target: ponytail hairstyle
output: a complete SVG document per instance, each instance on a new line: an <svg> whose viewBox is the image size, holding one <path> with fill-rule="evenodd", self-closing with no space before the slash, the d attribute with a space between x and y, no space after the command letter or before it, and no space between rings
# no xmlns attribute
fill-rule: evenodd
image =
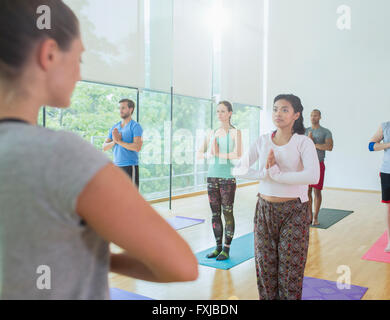
<svg viewBox="0 0 390 320"><path fill-rule="evenodd" d="M300 114L299 118L295 121L292 129L293 133L302 134L300 135L305 134L304 120L303 117L303 107L300 98L292 94L280 94L274 99L274 103L279 100L285 100L289 102L292 106L294 110L295 113L299 112Z"/></svg>
<svg viewBox="0 0 390 320"><path fill-rule="evenodd" d="M217 104L219 105L221 104L227 107L228 111L229 112L233 112L232 104L228 101L221 101ZM230 116L229 121L230 127L235 128L231 123L231 118Z"/></svg>
<svg viewBox="0 0 390 320"><path fill-rule="evenodd" d="M62 51L66 51L70 48L72 41L80 35L78 19L71 9L61 0L0 0L0 80L7 82L17 80L21 74L33 48L41 41L50 38L55 40ZM51 29L42 29L38 28L37 24L40 14L36 10L43 5L50 7L50 17Z"/></svg>

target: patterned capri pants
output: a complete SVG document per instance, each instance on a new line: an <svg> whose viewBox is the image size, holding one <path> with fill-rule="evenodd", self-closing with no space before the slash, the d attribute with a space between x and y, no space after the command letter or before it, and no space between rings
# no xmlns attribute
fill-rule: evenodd
<svg viewBox="0 0 390 320"><path fill-rule="evenodd" d="M218 178L208 177L207 180L209 201L212 214L212 224L214 235L216 240L217 246L222 244L223 230L221 215L221 211L223 212L225 223L225 244L230 245L234 235L235 223L233 213L233 207L236 188L236 178Z"/></svg>
<svg viewBox="0 0 390 320"><path fill-rule="evenodd" d="M298 199L280 203L269 202L263 199L259 196L255 212L254 225L255 253L255 258L257 281L259 296L259 300L300 300L302 297L302 287L309 242L310 222L307 211L308 207L308 202L303 203Z"/></svg>

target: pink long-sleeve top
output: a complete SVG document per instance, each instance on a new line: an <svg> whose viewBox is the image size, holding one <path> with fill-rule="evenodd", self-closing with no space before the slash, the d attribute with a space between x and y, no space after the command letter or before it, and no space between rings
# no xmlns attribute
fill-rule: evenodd
<svg viewBox="0 0 390 320"><path fill-rule="evenodd" d="M232 171L233 175L240 178L254 180L260 180L259 189L259 193L267 196L271 196L287 198L300 198L301 202L308 202L308 184L317 184L320 177L320 170L318 157L315 146L312 140L305 135L293 134L289 142L283 146L279 146L273 143L272 138L272 133L262 135L251 147L249 151L243 156ZM275 156L276 164L270 168L266 169L267 158L271 149L273 149ZM258 160L260 165L259 171L250 167Z"/></svg>

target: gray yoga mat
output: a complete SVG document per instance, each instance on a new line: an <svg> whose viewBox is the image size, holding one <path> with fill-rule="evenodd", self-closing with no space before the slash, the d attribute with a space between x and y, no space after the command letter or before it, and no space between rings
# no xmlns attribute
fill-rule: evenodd
<svg viewBox="0 0 390 320"><path fill-rule="evenodd" d="M315 228L326 229L338 222L352 213L353 213L353 211L349 211L343 210L324 208L321 208L319 213L318 220L320 224L315 226L311 225L311 227Z"/></svg>

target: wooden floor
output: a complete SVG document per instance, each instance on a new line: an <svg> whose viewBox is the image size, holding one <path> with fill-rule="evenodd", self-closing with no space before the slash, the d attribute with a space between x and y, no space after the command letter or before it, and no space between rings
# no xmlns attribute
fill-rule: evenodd
<svg viewBox="0 0 390 320"><path fill-rule="evenodd" d="M386 206L380 202L381 195L377 193L345 191L324 189L323 194L323 207L346 210L353 210L353 213L334 225L327 229L321 229L311 228L308 258L305 271L305 276L337 281L341 274L337 274L338 267L342 265L348 266L351 271L351 284L369 288L362 300L384 300L390 299L390 264L364 260L360 259L383 233L386 227ZM258 300L254 259L251 259L229 270L221 270L203 266L199 266L199 278L193 282L165 284L150 283L110 273L110 286L129 291L156 299L179 300L219 300L223 299ZM178 215L196 218L206 219L205 223L186 228L178 231L191 247L195 253L215 245L211 224L211 215L207 195L196 196L196 197L174 200L172 204L172 213L167 212L168 203L161 203L153 205L163 217ZM234 210L236 227L235 232L235 238L253 231L253 219L258 185L237 188ZM172 256L173 260L181 258Z"/></svg>

